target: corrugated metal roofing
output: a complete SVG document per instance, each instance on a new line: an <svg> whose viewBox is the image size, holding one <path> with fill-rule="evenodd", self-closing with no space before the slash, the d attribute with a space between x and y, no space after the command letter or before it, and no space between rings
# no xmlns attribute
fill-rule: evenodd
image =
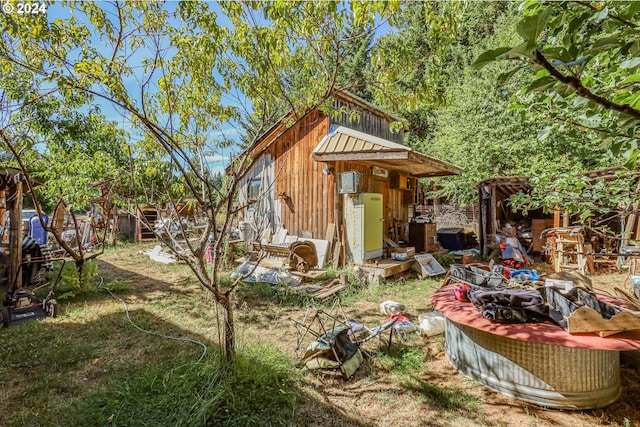
<svg viewBox="0 0 640 427"><path fill-rule="evenodd" d="M314 158L318 161L353 160L371 163L396 169L417 177L452 175L460 172L461 168L435 158L419 153L406 146L345 127L338 126L322 139L314 151Z"/></svg>
<svg viewBox="0 0 640 427"><path fill-rule="evenodd" d="M370 152L377 152L412 151L409 147L386 140L351 129L341 126L333 130L320 141L314 152L318 154L334 154L347 153Z"/></svg>

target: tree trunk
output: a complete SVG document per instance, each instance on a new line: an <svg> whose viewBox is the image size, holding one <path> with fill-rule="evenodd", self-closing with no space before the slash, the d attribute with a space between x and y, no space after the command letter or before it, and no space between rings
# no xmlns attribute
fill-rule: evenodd
<svg viewBox="0 0 640 427"><path fill-rule="evenodd" d="M22 244L23 240L22 225L23 188L23 183L19 180L15 185L15 189L9 193L11 201L9 206L10 212L9 247L9 276L11 285L15 284L17 290L22 288L22 270L21 266L22 262Z"/></svg>
<svg viewBox="0 0 640 427"><path fill-rule="evenodd" d="M77 269L79 283L82 284L82 276L84 265L84 258L79 259L75 260L76 269Z"/></svg>
<svg viewBox="0 0 640 427"><path fill-rule="evenodd" d="M231 298L228 295L221 303L224 310L224 352L225 360L231 365L235 356L235 328Z"/></svg>

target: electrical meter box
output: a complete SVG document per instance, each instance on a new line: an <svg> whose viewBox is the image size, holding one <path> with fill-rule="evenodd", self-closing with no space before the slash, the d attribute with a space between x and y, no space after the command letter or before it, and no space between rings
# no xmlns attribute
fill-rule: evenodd
<svg viewBox="0 0 640 427"><path fill-rule="evenodd" d="M338 191L341 194L351 194L358 193L359 182L361 175L358 171L348 171L340 173L340 181Z"/></svg>

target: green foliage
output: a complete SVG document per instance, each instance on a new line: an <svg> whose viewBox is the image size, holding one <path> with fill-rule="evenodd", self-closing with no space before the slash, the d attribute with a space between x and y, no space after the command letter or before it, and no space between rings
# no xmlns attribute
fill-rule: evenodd
<svg viewBox="0 0 640 427"><path fill-rule="evenodd" d="M373 47L371 55L373 66L377 73L377 80L372 87L375 103L391 111L399 111L405 114L420 108L425 105L432 106L440 104L444 98L444 87L441 83L442 70L446 61L444 55L457 36L458 24L465 3L454 1L442 1L438 2L407 2L397 20L398 32L392 32L380 38Z"/></svg>
<svg viewBox="0 0 640 427"><path fill-rule="evenodd" d="M445 96L447 103L423 115L426 130L420 138L411 138L409 143L421 151L439 158L446 159L464 169L459 176L434 180L438 190L433 194L461 204L475 202L478 196L475 185L482 180L496 176L537 175L571 169L582 171L610 165L615 159L606 155L606 147L596 135L591 135L565 122L557 122L548 115L548 109L514 104L524 77L516 74L503 63L492 64L479 70L472 69L471 64L478 56L477 63L484 63L506 52L504 48L495 47L513 40L517 32L514 22L517 11L511 2L486 3L486 8L466 8L458 28L459 37L448 51L442 73L447 76ZM496 88L496 75L502 84Z"/></svg>
<svg viewBox="0 0 640 427"><path fill-rule="evenodd" d="M592 178L578 173L546 174L531 178L533 189L529 194L516 194L509 199L509 204L515 209L520 209L526 213L530 210L541 208L547 212L556 207L571 215L575 215L579 223L587 225L594 229L600 229L604 232L611 231L600 226L600 219L606 217L610 218L627 214L633 209L632 202L638 198L638 188L637 177L631 174L629 170L623 168L612 175L616 178L602 179Z"/></svg>
<svg viewBox="0 0 640 427"><path fill-rule="evenodd" d="M126 292L130 291L132 289L131 284L130 282L126 280L117 279L107 282L103 287L115 293Z"/></svg>
<svg viewBox="0 0 640 427"><path fill-rule="evenodd" d="M453 255L449 253L443 254L437 253L433 253L433 256L443 268L448 269L449 266L455 262L454 257Z"/></svg>
<svg viewBox="0 0 640 427"><path fill-rule="evenodd" d="M60 275L60 283L56 286L57 298L60 299L66 299L66 297L73 297L77 293L92 286L90 281L98 274L98 264L93 261L84 262L82 273L82 277L79 277L77 269L74 262L67 261L63 267L59 264L57 265L55 270L51 273L51 277L57 277L59 272L60 267L62 267L62 271Z"/></svg>
<svg viewBox="0 0 640 427"><path fill-rule="evenodd" d="M629 167L634 168L638 155L638 133L640 122L640 93L637 86L640 51L637 30L640 20L640 8L637 2L604 1L596 3L584 2L549 2L529 1L524 3L517 31L523 43L514 46L511 41L499 49L485 52L476 59L476 66L481 67L494 60L507 59L517 62L512 75L518 72L526 74L519 84L522 88L514 98L514 104L545 113L539 116L551 119L546 134L554 132L560 126L570 126L580 131L588 130L596 136L602 146L610 150L613 156L624 156Z"/></svg>

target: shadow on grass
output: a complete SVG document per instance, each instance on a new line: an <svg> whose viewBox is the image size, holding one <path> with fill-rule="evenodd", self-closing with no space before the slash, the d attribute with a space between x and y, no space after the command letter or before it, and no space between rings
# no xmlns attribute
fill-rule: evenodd
<svg viewBox="0 0 640 427"><path fill-rule="evenodd" d="M468 415L473 413L478 408L481 403L477 397L468 394L456 387L443 387L434 385L416 376L412 376L403 382L403 387L408 390L414 393L422 400L431 407L446 411Z"/></svg>
<svg viewBox="0 0 640 427"><path fill-rule="evenodd" d="M306 421L298 419L297 408L302 405L332 420L335 425L359 425L327 404L304 395L299 391L299 376L286 356L272 347L260 346L240 351L232 367L222 362L216 343L144 309L130 311L130 317L142 328L152 330L158 334L143 333L129 323L121 311L105 314L84 323L74 321L73 314L56 319L29 322L0 331L0 376L2 425L21 426L115 425L192 426L263 425L305 425ZM199 362L203 349L198 343L174 340L167 337L186 338L203 343L208 349L206 356Z"/></svg>
<svg viewBox="0 0 640 427"><path fill-rule="evenodd" d="M151 277L140 274L134 271L124 269L117 266L112 263L98 259L96 261L99 267L98 275L103 277L106 284L113 280L129 282L131 285L129 293L137 293L140 297L145 298L147 293L151 291L156 292L169 292L173 295L197 295L202 293L201 287L195 286L196 282L191 272L185 272L184 277L177 283L173 283L163 280L156 279L157 276L161 277L162 273L158 270L154 270L155 277ZM163 268L168 268L166 265L158 264L158 269ZM158 298L156 293L152 298ZM153 263L153 261L148 262Z"/></svg>

